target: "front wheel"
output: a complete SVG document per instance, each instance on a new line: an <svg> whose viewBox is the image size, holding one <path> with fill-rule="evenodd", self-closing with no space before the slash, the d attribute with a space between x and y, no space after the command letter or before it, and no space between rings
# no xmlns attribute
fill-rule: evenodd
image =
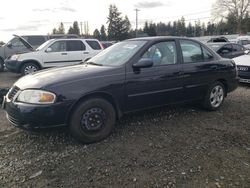
<svg viewBox="0 0 250 188"><path fill-rule="evenodd" d="M23 75L27 75L30 74L39 70L39 67L34 63L26 63L22 66L21 70L21 74Z"/></svg>
<svg viewBox="0 0 250 188"><path fill-rule="evenodd" d="M220 82L216 81L218 82L213 83L209 88L206 95L204 100L203 102L203 106L207 109L213 111L217 110L223 104L226 93L224 85Z"/></svg>
<svg viewBox="0 0 250 188"><path fill-rule="evenodd" d="M115 121L115 111L112 105L107 101L103 99L99 98L93 98L84 101L77 105L72 114L70 119L69 126L70 131L74 138L75 138L79 141L85 143L93 143L102 140L110 135L114 127Z"/></svg>

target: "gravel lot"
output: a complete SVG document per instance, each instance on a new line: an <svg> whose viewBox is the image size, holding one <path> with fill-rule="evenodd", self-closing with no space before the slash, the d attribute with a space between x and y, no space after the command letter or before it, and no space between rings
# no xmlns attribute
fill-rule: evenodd
<svg viewBox="0 0 250 188"><path fill-rule="evenodd" d="M69 135L66 128L48 130L37 132L25 132L10 126L6 120L4 111L0 110L0 187L79 187L192 187L218 187L250 187L250 86L241 86L228 96L222 108L216 112L207 112L194 105L171 106L137 113L125 116L118 122L115 130L111 137L99 143L88 145L79 144ZM0 87L10 86L19 76L6 72L0 74Z"/></svg>

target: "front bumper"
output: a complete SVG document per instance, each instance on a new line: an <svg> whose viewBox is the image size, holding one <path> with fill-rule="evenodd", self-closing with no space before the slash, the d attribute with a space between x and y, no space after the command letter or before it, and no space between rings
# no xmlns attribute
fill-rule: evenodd
<svg viewBox="0 0 250 188"><path fill-rule="evenodd" d="M9 100L5 98L3 102L2 106L6 112L6 116L10 123L15 126L21 128L25 129L46 128L64 125L68 124L67 123L67 116L70 108L72 104L72 102L63 102L47 105L42 105L28 104L17 102L7 101Z"/></svg>
<svg viewBox="0 0 250 188"><path fill-rule="evenodd" d="M10 72L19 73L20 71L21 63L23 62L20 61L7 59L6 61L5 59L5 66Z"/></svg>
<svg viewBox="0 0 250 188"><path fill-rule="evenodd" d="M250 72L240 71L238 71L238 75L240 79L239 82L246 83L250 83Z"/></svg>

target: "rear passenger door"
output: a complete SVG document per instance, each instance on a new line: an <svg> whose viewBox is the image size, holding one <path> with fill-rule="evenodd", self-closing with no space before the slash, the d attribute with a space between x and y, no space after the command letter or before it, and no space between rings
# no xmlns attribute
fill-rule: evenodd
<svg viewBox="0 0 250 188"><path fill-rule="evenodd" d="M86 54L86 47L84 43L80 40L68 40L67 43L67 51L69 59L68 61L68 65L72 65L81 63L82 62L87 58L88 54Z"/></svg>
<svg viewBox="0 0 250 188"><path fill-rule="evenodd" d="M205 95L207 88L209 84L214 78L217 73L217 69L219 68L215 59L212 54L209 50L202 46L197 42L189 40L180 40L180 45L183 57L182 66L183 79L184 89L184 99L188 101L188 100L192 100L201 98Z"/></svg>

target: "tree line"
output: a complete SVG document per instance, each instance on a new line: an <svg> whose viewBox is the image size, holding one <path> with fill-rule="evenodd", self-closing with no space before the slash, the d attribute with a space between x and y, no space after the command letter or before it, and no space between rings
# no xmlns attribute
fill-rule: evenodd
<svg viewBox="0 0 250 188"><path fill-rule="evenodd" d="M220 35L233 34L240 33L245 34L250 31L250 19L249 12L250 0L217 0L214 5L213 13L218 21L205 23L198 20L193 24L191 22L187 23L184 17L182 17L178 20L166 23L161 22L157 23L149 22L145 22L144 26L137 31L131 28L131 24L127 16L123 16L122 14L115 5L110 5L109 10L109 14L107 18L107 28L103 24L100 29L94 29L93 35L85 37L93 37L103 41L108 40L116 41L120 41L125 39L132 38L136 37L137 32L137 37L150 36L181 36L194 37L214 35ZM69 29L67 33L80 35L80 31L79 26L76 20ZM65 34L65 30L62 22L57 29L55 27L52 32L54 34Z"/></svg>

